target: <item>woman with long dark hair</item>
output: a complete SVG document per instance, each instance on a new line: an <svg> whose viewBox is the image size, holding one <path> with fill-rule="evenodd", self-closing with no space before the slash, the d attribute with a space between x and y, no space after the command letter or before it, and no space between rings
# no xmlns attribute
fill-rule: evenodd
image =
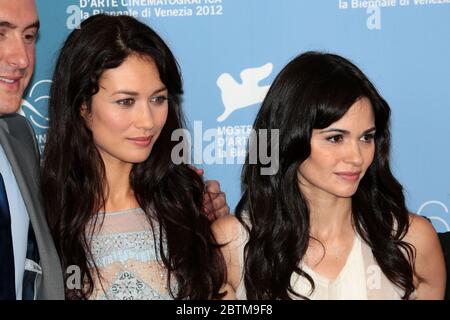
<svg viewBox="0 0 450 320"><path fill-rule="evenodd" d="M369 80L354 64L338 55L308 52L292 60L275 79L254 122L254 130L268 129L272 135L279 134L279 169L272 175L261 175L262 163L251 164L248 157L242 173L243 195L236 209L236 217L226 217L215 222L213 228L219 242L228 244L222 249L228 268L226 287L230 297L257 299L428 299L442 299L445 285L445 271L442 251L435 231L430 223L423 218L408 212L400 183L394 177L389 166L390 131L389 126L390 108ZM250 142L250 150L264 142L256 139ZM268 150L277 151L277 147L268 139Z"/></svg>
<svg viewBox="0 0 450 320"><path fill-rule="evenodd" d="M42 183L43 200L52 234L66 274L66 298L71 299L198 299L220 298L219 290L224 280L225 264L210 229L210 223L203 210L205 184L197 172L186 164L174 165L170 153L177 142L171 140L172 131L183 127L183 118L180 104L182 81L176 60L164 42L151 28L131 17L96 15L84 21L79 29L73 31L62 48L56 65L50 94L49 111L50 123L44 155ZM81 277L78 282L74 278L78 273Z"/></svg>

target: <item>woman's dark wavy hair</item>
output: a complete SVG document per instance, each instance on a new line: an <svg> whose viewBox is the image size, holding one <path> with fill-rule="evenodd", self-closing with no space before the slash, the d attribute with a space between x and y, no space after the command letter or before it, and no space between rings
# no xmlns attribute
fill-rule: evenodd
<svg viewBox="0 0 450 320"><path fill-rule="evenodd" d="M84 21L79 29L73 31L63 45L55 68L49 102L49 130L44 155L42 181L43 201L51 231L65 271L69 265L79 266L84 284L81 290L66 290L66 297L70 299L87 299L93 292L93 272L100 276L97 266L93 265L89 242L90 233L86 230L89 221L97 216L104 208L107 191L105 185L105 167L98 151L93 142L92 134L80 113L80 108L84 103L90 111L92 98L99 90L99 81L104 71L119 67L130 54L148 58L156 64L161 79L169 91L169 107L167 121L147 160L133 166L130 176L130 183L139 204L146 214L153 228L159 228L159 234L166 234L167 246L163 247L161 236L158 244L161 258L168 271L168 286L173 297L180 299L206 299L220 297L219 290L224 280L225 268L223 258L218 252L215 240L210 230L210 223L202 212L202 201L205 182L186 164L176 165L171 161L171 152L177 141L171 141L171 134L176 129L182 128L184 124L180 103L182 92L182 81L177 62L167 45L151 28L131 17L119 16L96 15ZM171 280L173 275L176 280L176 291ZM158 220L158 225L153 226L152 219Z"/></svg>
<svg viewBox="0 0 450 320"><path fill-rule="evenodd" d="M413 264L415 257L415 248L402 240L408 231L409 221L402 188L391 172L389 163L390 133L389 125L390 108L367 77L352 63L338 55L314 52L307 52L295 58L281 71L274 81L255 120L254 129L279 129L279 171L273 175L261 175L260 170L264 167L261 163L249 164L248 157L242 172L243 195L236 209L236 215L249 231L250 239L245 248L245 285L248 299L290 299L292 295L302 297L294 292L290 284L291 275L295 272L309 281L314 291L314 280L298 266L307 251L310 235L310 213L304 196L299 189L297 171L301 163L309 157L311 151L310 144L313 129L325 128L341 118L358 99L365 97L370 100L374 112L376 129L375 140L375 156L352 199L352 218L356 231L371 248L377 262L389 280L404 290L404 299L408 298L414 290L413 281ZM272 150L269 139L268 150ZM244 217L248 215L249 221Z"/></svg>

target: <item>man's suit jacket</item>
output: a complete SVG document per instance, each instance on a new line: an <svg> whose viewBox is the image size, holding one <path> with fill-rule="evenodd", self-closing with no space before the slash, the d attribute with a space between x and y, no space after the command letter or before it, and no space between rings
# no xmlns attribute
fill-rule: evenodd
<svg viewBox="0 0 450 320"><path fill-rule="evenodd" d="M39 254L39 263L43 274L36 279L36 292L35 294L37 299L64 299L64 295L63 276L59 259L49 229L41 203L39 188L39 154L33 130L25 118L17 114L0 116L0 142L10 163L26 207L35 236Z"/></svg>
<svg viewBox="0 0 450 320"><path fill-rule="evenodd" d="M443 233L438 233L439 237L443 251L446 264L447 279L446 290L445 300L450 300L450 230L449 232Z"/></svg>

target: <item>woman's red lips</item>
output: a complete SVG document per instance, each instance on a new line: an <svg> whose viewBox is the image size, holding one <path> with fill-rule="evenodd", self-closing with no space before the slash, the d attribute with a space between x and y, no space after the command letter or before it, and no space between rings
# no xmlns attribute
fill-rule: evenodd
<svg viewBox="0 0 450 320"><path fill-rule="evenodd" d="M354 181L358 180L361 173L361 171L356 171L358 172L336 172L335 174L342 178L343 179L350 181Z"/></svg>
<svg viewBox="0 0 450 320"><path fill-rule="evenodd" d="M131 142L137 145L142 147L146 147L150 145L152 141L152 136L148 136L150 137L138 137L128 138Z"/></svg>

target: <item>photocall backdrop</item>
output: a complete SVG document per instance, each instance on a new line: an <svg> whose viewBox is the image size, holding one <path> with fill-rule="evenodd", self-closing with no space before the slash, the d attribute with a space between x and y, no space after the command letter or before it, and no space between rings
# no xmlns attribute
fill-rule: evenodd
<svg viewBox="0 0 450 320"><path fill-rule="evenodd" d="M287 62L300 53L309 50L318 50L336 53L349 58L367 74L391 106L393 143L392 164L395 175L405 188L409 210L429 217L438 231L450 231L450 0L384 0L380 1L348 0L37 0L42 27L38 41L36 72L24 99L21 111L33 124L42 151L46 139L48 94L51 76L58 50L68 34L89 16L99 13L132 15L147 23L163 37L173 51L182 69L185 93L183 105L193 141L193 157L195 166L205 169L206 179L219 179L232 211L240 197L240 174L245 155L249 131L263 98L275 76Z"/></svg>

